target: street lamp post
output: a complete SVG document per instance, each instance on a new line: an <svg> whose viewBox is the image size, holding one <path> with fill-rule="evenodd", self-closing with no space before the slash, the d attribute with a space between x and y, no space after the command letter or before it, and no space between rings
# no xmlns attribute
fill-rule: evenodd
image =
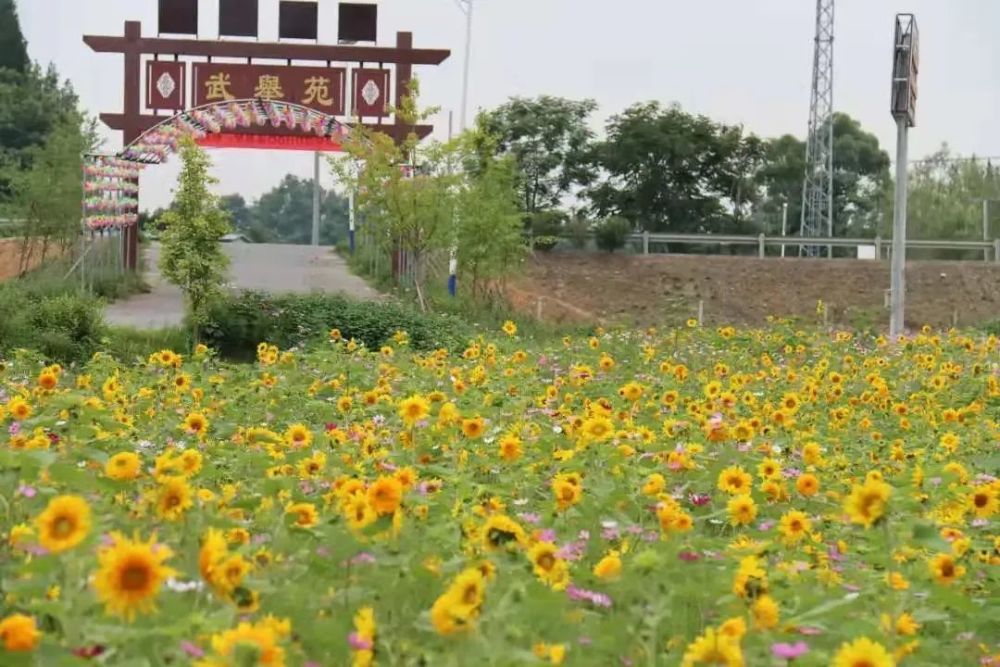
<svg viewBox="0 0 1000 667"><path fill-rule="evenodd" d="M787 234L788 205L787 202L783 203L782 212L782 223L781 230L782 242ZM781 257L784 258L785 257L786 247L784 241L781 245Z"/></svg>
<svg viewBox="0 0 1000 667"><path fill-rule="evenodd" d="M474 5L474 0L457 0L460 8L466 14L466 28L462 96L461 103L460 132L465 130L467 126L467 114L470 72L472 34Z"/></svg>
<svg viewBox="0 0 1000 667"><path fill-rule="evenodd" d="M469 87L473 20L474 6L474 0L455 0L459 8L466 15L466 32L461 105L460 116L460 132L464 132L467 126L467 114ZM453 245L450 252L449 263L448 292L454 298L457 294L457 246Z"/></svg>
<svg viewBox="0 0 1000 667"><path fill-rule="evenodd" d="M919 53L919 35L913 14L898 14L896 18L894 44L891 105L891 112L897 124L897 143L895 197L890 275L890 338L895 339L903 333L905 322L905 269L907 209L907 177L908 131L915 123Z"/></svg>

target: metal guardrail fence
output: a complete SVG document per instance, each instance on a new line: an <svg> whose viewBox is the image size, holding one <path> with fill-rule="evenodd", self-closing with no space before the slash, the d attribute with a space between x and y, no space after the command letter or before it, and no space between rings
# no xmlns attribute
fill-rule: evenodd
<svg viewBox="0 0 1000 667"><path fill-rule="evenodd" d="M874 247L875 259L880 259L891 250L891 240L880 238L808 237L769 236L765 235L681 234L641 232L632 234L627 238L630 242L641 245L643 254L650 254L651 244L734 245L758 246L758 257L766 257L766 247L798 247L803 245L837 247ZM981 250L987 262L992 254L993 262L1000 263L1000 238L989 241L907 239L906 250L917 249Z"/></svg>

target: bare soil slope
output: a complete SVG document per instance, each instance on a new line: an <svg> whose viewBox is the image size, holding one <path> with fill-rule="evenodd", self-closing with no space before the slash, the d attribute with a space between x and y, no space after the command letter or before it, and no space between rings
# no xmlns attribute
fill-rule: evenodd
<svg viewBox="0 0 1000 667"><path fill-rule="evenodd" d="M556 253L538 256L530 262L524 275L514 282L510 297L516 308L551 321L602 321L612 323L644 325L679 323L697 314L699 300L703 303L706 324L760 325L769 315L796 316L815 322L817 300L827 303L830 324L857 327L881 327L887 325L888 313L884 305L889 283L889 262L678 255L641 256ZM979 325L1000 318L1000 263L968 262L908 262L907 267L907 326Z"/></svg>

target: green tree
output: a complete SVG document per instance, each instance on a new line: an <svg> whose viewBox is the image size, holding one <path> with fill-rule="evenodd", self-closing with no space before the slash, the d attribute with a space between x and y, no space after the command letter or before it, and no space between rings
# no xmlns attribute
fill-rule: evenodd
<svg viewBox="0 0 1000 667"><path fill-rule="evenodd" d="M459 179L455 174L458 158L456 143L422 142L413 131L399 142L377 130L356 126L344 144L347 160L331 160L330 165L339 176L338 181L357 191L356 205L380 251L391 256L404 252L413 268L412 281L421 310L428 310L426 293L427 263L432 254L450 247L455 237L456 192ZM395 112L399 122L412 127L436 110L418 111L419 87L413 81L409 94Z"/></svg>
<svg viewBox="0 0 1000 667"><path fill-rule="evenodd" d="M881 206L890 181L888 154L880 148L877 137L863 129L860 123L846 114L838 113L834 117L833 181L834 195L834 234L838 236L873 236L877 231ZM766 160L758 175L758 180L765 192L761 207L768 219L780 224L781 206L786 202L789 206L788 234L798 234L801 226L801 208L805 166L805 142L790 135L767 141Z"/></svg>
<svg viewBox="0 0 1000 667"><path fill-rule="evenodd" d="M78 236L80 227L80 203L83 196L81 177L81 155L90 148L90 141L81 131L79 123L68 119L59 123L48 136L42 145L31 149L30 168L15 172L11 183L12 201L8 209L14 218L20 221L20 234L23 239L21 254L21 271L26 270L31 264L35 252L39 252L43 261L52 246L65 248Z"/></svg>
<svg viewBox="0 0 1000 667"><path fill-rule="evenodd" d="M252 223L252 212L243 196L239 194L231 194L220 197L219 202L219 206L228 214L234 228L239 231L244 232L248 230Z"/></svg>
<svg viewBox="0 0 1000 667"><path fill-rule="evenodd" d="M987 235L992 239L1000 236L1000 175L990 162L976 159L968 160L955 159L946 144L931 156L913 165L910 170L908 185L908 210L907 237L917 239L981 240L983 235L983 200L987 201ZM981 251L933 251L933 256L943 258L965 258L982 256ZM891 235L892 203L887 196L882 232L886 236Z"/></svg>
<svg viewBox="0 0 1000 667"><path fill-rule="evenodd" d="M635 105L608 120L605 140L596 145L594 151L595 164L607 177L586 191L595 213L600 217L621 216L648 231L704 232L724 230L743 220L756 198L756 172L763 159L763 146L753 135L744 135L743 128L719 124L704 116L689 114L676 105L665 108L655 101Z"/></svg>
<svg viewBox="0 0 1000 667"><path fill-rule="evenodd" d="M763 196L757 211L760 218L765 221L764 232L774 234L779 233L784 204L788 206L788 224L786 232L790 235L797 234L801 224L801 211L805 165L805 143L793 135L788 134L767 141L765 147L765 160L758 174L758 181L763 190Z"/></svg>
<svg viewBox="0 0 1000 667"><path fill-rule="evenodd" d="M233 208L238 228L247 232L252 239L266 242L307 244L311 242L313 207L313 182L288 173L276 187L261 196L249 209L249 218L243 226L239 220L244 220L242 211ZM332 190L327 190L322 193L320 237L321 244L332 245L346 237L348 224L348 201Z"/></svg>
<svg viewBox="0 0 1000 667"><path fill-rule="evenodd" d="M574 186L590 184L595 176L592 162L587 158L595 135L588 125L588 119L596 108L596 103L590 99L579 101L547 96L532 99L515 97L496 109L481 114L478 123L483 132L479 138L489 137L490 150L497 155L512 155L517 165L517 189L521 210L529 214L559 207L562 199Z"/></svg>
<svg viewBox="0 0 1000 667"><path fill-rule="evenodd" d="M174 201L170 209L163 213L161 221L164 227L160 264L161 273L184 292L190 316L195 328L195 337L213 298L220 292L228 265L228 258L221 249L220 238L231 229L227 214L220 208L217 197L209 191L209 186L217 181L209 175L210 161L206 153L191 138L182 141L180 152L182 166Z"/></svg>
<svg viewBox="0 0 1000 667"><path fill-rule="evenodd" d="M512 155L499 158L491 157L479 163L474 171L466 170L461 176L457 206L457 258L460 269L460 289L476 300L485 301L493 299L502 285L504 278L516 270L526 254L521 232L522 226L516 189L516 166ZM489 138L482 136L482 129L469 131L458 146L467 156L475 153L477 147L489 142Z"/></svg>
<svg viewBox="0 0 1000 667"><path fill-rule="evenodd" d="M16 6L13 0L0 0L0 69L7 69L22 73L27 70L30 62L27 52L26 42L21 31Z"/></svg>
<svg viewBox="0 0 1000 667"><path fill-rule="evenodd" d="M0 67L0 204L7 202L11 196L11 183L14 172L30 169L35 148L41 147L55 127L66 122L75 123L90 138L95 136L93 123L84 123L78 107L78 98L68 82L60 82L57 71L51 66L45 73L35 65L30 65L24 73Z"/></svg>

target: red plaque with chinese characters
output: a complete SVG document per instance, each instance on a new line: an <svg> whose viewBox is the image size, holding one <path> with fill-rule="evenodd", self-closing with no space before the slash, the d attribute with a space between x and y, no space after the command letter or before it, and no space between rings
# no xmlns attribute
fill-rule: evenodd
<svg viewBox="0 0 1000 667"><path fill-rule="evenodd" d="M386 69L354 69L353 74L353 115L357 117L385 117L389 115L390 99L390 72Z"/></svg>
<svg viewBox="0 0 1000 667"><path fill-rule="evenodd" d="M330 115L343 115L345 111L346 70L341 68L249 65L217 63L195 63L193 76L194 84L193 105L198 106L232 100L258 98L296 103Z"/></svg>
<svg viewBox="0 0 1000 667"><path fill-rule="evenodd" d="M148 61L146 72L146 105L148 109L179 111L185 109L186 71L186 64L182 62Z"/></svg>

